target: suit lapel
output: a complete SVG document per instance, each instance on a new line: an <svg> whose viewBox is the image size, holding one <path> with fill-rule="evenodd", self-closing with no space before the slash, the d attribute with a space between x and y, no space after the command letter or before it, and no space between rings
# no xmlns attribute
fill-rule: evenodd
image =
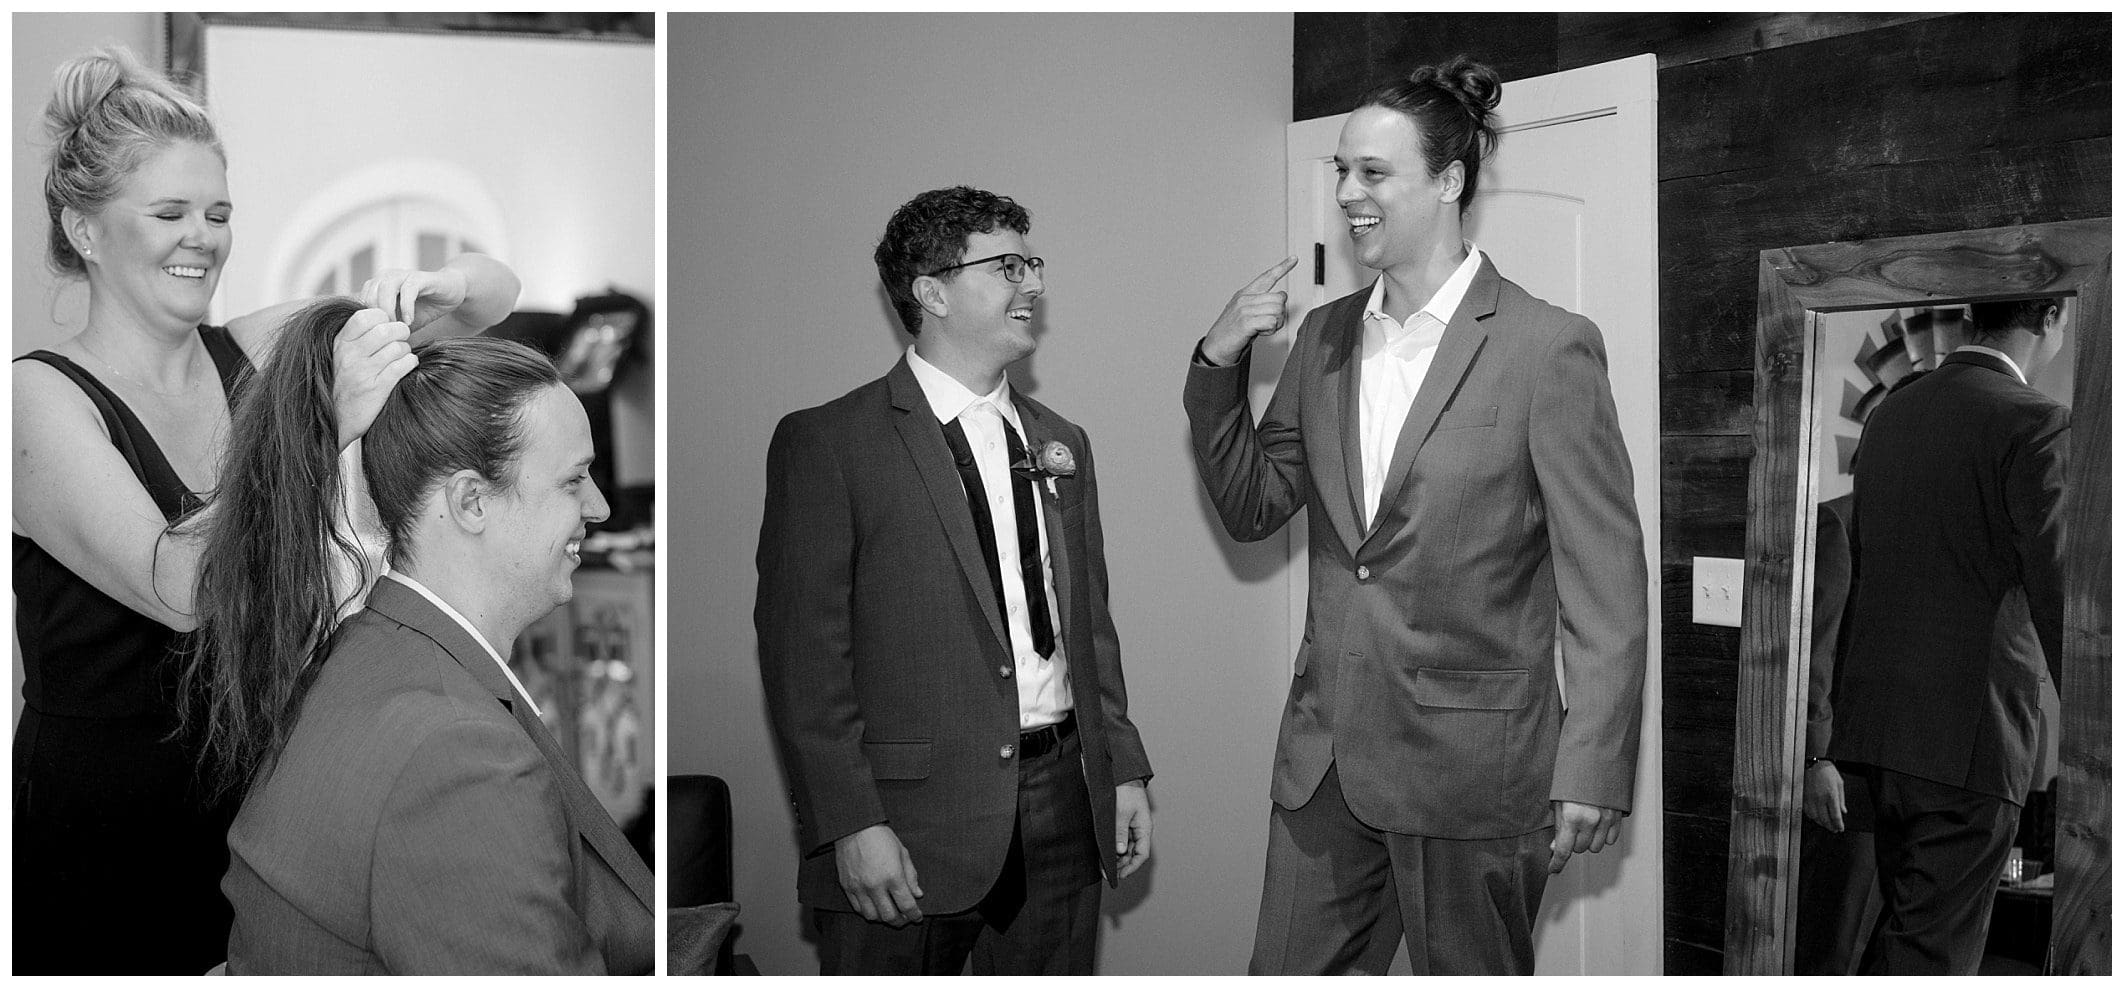
<svg viewBox="0 0 2124 988"><path fill-rule="evenodd" d="M1002 623L1000 603L996 597L980 547L963 486L937 419L904 356L887 375L888 395L897 416L895 426L931 500L965 577L994 635L1009 653L1008 629Z"/></svg>
<svg viewBox="0 0 2124 988"><path fill-rule="evenodd" d="M1071 555L1060 511L1060 491L1073 489L1076 477L1056 480L1054 494L1049 494L1047 482L1035 484L1036 501L1040 504L1050 556L1049 568L1055 596L1057 628L1064 641L1068 641L1070 602L1072 598ZM1012 396L1024 428L1023 438L1029 454L1036 457L1043 444L1052 439L1057 430L1040 412L1013 389ZM1080 451L1071 449L1072 456Z"/></svg>
<svg viewBox="0 0 2124 988"><path fill-rule="evenodd" d="M379 579L368 600L368 608L432 639L486 692L494 696L507 709L548 762L566 804L571 825L646 908L653 910L653 877L563 750L528 704L521 701L499 665L463 627L414 590L392 579Z"/></svg>
<svg viewBox="0 0 2124 988"><path fill-rule="evenodd" d="M1501 279L1489 258L1485 256L1443 337L1399 433L1381 492L1379 513L1382 518L1405 485L1416 456L1487 339L1486 318L1495 312ZM1376 521L1366 535L1367 540L1377 533Z"/></svg>
<svg viewBox="0 0 2124 988"><path fill-rule="evenodd" d="M1362 514L1362 464L1358 430L1359 360L1365 293L1343 299L1341 308L1329 311L1324 328L1325 355L1323 396L1326 407L1334 411L1336 434L1331 442L1319 444L1324 457L1316 478L1342 478L1340 498L1323 488L1326 503L1321 506L1338 537L1353 554L1362 541L1364 525Z"/></svg>

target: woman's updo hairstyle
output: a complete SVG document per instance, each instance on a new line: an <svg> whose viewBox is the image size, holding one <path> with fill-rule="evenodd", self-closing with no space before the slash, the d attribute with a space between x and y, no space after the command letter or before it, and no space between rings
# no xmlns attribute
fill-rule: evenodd
<svg viewBox="0 0 2124 988"><path fill-rule="evenodd" d="M1418 67L1406 80L1385 84L1366 95L1357 105L1386 107L1409 116L1418 125L1428 172L1434 177L1456 160L1464 165L1465 179L1459 206L1465 214L1477 192L1480 162L1494 151L1497 140L1493 112L1501 99L1501 83L1495 70L1461 55L1441 65Z"/></svg>
<svg viewBox="0 0 2124 988"><path fill-rule="evenodd" d="M84 215L97 215L116 194L120 185L151 153L180 142L194 142L212 149L226 161L226 153L201 102L158 72L145 67L127 48L111 45L71 59L54 72L52 96L45 109L45 130L52 143L44 186L49 218L47 262L61 274L85 273L85 265L61 226L62 209L71 208Z"/></svg>

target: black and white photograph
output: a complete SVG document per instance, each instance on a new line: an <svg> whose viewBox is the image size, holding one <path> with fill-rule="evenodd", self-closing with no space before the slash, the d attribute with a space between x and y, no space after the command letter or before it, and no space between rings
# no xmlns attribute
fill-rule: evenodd
<svg viewBox="0 0 2124 988"><path fill-rule="evenodd" d="M668 19L669 188L672 560L666 726L675 801L669 906L720 926L671 969L776 974L1670 974L2107 972L2109 17L2043 14L672 14Z"/></svg>
<svg viewBox="0 0 2124 988"><path fill-rule="evenodd" d="M2112 971L2112 13L1048 12L790 9L492 13L13 13L13 734L8 971L27 975L1276 976L2108 976Z"/></svg>
<svg viewBox="0 0 2124 988"><path fill-rule="evenodd" d="M13 455L15 654L11 967L16 974L647 974L655 969L653 680L656 228L655 18L648 14L139 14L14 15Z"/></svg>

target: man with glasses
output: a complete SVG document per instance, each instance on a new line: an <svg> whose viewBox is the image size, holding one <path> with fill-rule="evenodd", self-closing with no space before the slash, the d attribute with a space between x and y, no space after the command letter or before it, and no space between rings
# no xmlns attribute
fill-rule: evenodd
<svg viewBox="0 0 2124 988"><path fill-rule="evenodd" d="M881 280L914 344L884 378L781 420L770 446L755 618L766 698L790 782L804 855L799 867L799 900L814 910L824 974L957 974L970 958L976 974L1091 974L1102 886L1134 872L1149 855L1148 762L1127 705L1107 590L1095 472L1085 432L1009 386L1005 368L1034 352L1033 313L1045 287L1043 262L1025 245L1029 214L1009 198L958 186L921 194L897 210L874 254Z"/></svg>

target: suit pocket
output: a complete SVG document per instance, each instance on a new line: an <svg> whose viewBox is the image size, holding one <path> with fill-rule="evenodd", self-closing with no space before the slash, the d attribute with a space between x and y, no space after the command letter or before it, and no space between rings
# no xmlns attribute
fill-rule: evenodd
<svg viewBox="0 0 2124 988"><path fill-rule="evenodd" d="M930 773L932 741L922 740L862 741L862 750L871 767L873 777L878 780L918 780L927 778Z"/></svg>
<svg viewBox="0 0 2124 988"><path fill-rule="evenodd" d="M1464 409L1450 410L1440 415L1436 429L1440 431L1467 428L1487 427L1494 426L1498 420L1499 407L1495 404Z"/></svg>
<svg viewBox="0 0 2124 988"><path fill-rule="evenodd" d="M1516 710L1527 706L1532 699L1529 670L1458 670L1431 668L1418 668L1412 690L1413 698L1423 706L1475 710Z"/></svg>

